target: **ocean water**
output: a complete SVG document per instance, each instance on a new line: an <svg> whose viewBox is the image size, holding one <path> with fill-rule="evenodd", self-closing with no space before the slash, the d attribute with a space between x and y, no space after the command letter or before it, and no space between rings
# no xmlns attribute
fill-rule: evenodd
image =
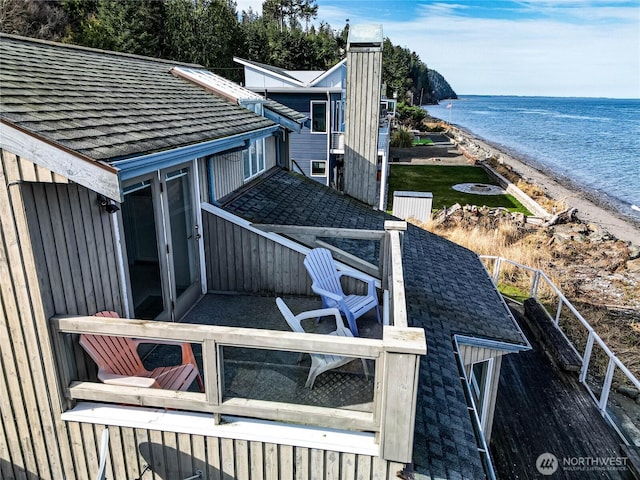
<svg viewBox="0 0 640 480"><path fill-rule="evenodd" d="M566 98L498 96L464 96L452 102L452 108L446 108L448 101L443 101L437 106L426 106L427 113L435 117L453 123L511 155L559 179L564 183L584 190L591 199L599 203L617 209L625 218L640 223L640 211L635 210L632 205L640 207L640 99Z"/></svg>

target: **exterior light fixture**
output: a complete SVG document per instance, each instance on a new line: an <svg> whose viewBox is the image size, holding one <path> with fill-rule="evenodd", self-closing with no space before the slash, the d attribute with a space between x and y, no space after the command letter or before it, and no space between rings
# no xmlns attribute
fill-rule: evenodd
<svg viewBox="0 0 640 480"><path fill-rule="evenodd" d="M100 205L107 213L112 214L113 214L121 209L113 202L109 199L108 199L103 195L99 194L97 198Z"/></svg>

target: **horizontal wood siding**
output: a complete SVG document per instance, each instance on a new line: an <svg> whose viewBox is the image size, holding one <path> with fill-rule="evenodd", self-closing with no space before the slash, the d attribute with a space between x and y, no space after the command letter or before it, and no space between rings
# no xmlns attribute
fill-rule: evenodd
<svg viewBox="0 0 640 480"><path fill-rule="evenodd" d="M290 135L291 153L291 158L297 162L305 175L310 176L311 172L311 160L328 160L327 140L327 136L323 134L311 134L308 128L303 128L300 134Z"/></svg>
<svg viewBox="0 0 640 480"><path fill-rule="evenodd" d="M108 426L110 443L109 456L107 463L107 479L129 479L138 478L147 464L150 468L142 478L157 479L181 479L190 477L200 470L205 480L231 479L242 480L270 479L311 480L395 479L397 472L403 469L404 465L380 460L370 456L252 441L213 437L112 426ZM69 430L88 433L91 438L100 439L104 425L89 425L69 422ZM97 462L80 469L75 478L94 478L97 472ZM85 443L81 448L95 457L100 443L92 444Z"/></svg>
<svg viewBox="0 0 640 480"><path fill-rule="evenodd" d="M244 181L243 174L243 163L242 150L236 152L213 156L213 171L215 199L220 199L242 186Z"/></svg>
<svg viewBox="0 0 640 480"><path fill-rule="evenodd" d="M248 292L259 293L311 295L311 281L303 264L304 255L257 234L207 212L203 212L203 218L205 237L205 259L208 291Z"/></svg>
<svg viewBox="0 0 640 480"><path fill-rule="evenodd" d="M296 111L309 117L310 111L310 101L320 101L327 100L326 92L321 91L317 93L303 92L305 93L285 93L281 92L275 93L269 92L268 97Z"/></svg>

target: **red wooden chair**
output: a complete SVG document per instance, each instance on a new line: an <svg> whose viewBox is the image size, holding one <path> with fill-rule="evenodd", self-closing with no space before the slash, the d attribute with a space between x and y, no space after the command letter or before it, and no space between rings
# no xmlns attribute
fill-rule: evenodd
<svg viewBox="0 0 640 480"><path fill-rule="evenodd" d="M204 387L190 343L158 340L134 339L125 337L85 334L81 334L80 339L80 344L98 366L98 379L106 384L175 390L187 390L196 379L200 390L204 393ZM145 368L137 351L138 346L142 344L151 344L174 345L180 346L182 351L182 361L181 365L159 367L150 371ZM117 318L117 312L104 312L97 313L95 316Z"/></svg>

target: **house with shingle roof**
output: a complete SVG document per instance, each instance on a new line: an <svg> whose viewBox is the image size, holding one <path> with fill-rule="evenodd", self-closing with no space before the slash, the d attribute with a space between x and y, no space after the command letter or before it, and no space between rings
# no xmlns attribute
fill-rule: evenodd
<svg viewBox="0 0 640 480"><path fill-rule="evenodd" d="M354 25L350 28L346 57L328 70L289 70L237 57L233 60L243 67L246 88L305 114L310 119L299 134L292 137L291 156L294 170L322 184L330 186L383 210L386 206L390 134L390 120L395 114L396 99L387 99L382 90L381 78L382 66L382 27L378 25ZM369 70L362 68L363 64L372 65Z"/></svg>
<svg viewBox="0 0 640 480"><path fill-rule="evenodd" d="M4 35L0 39L0 399L0 471L2 478L96 478L103 459L108 478L163 478L396 478L492 478L491 462L487 449L502 355L530 348L476 254L291 171L288 157L290 136L304 123L304 116L276 102L263 100L197 66ZM345 338L325 334L326 320L312 323L313 334L290 332L274 304L277 295L300 311L317 308L303 261L311 247L330 248L341 269L363 272L375 280L385 322L362 318L361 337ZM116 384L98 382L96 365L78 343L79 334L181 342L192 347L205 388L174 391L142 386L134 376ZM319 376L313 389L304 388L310 353L365 359L369 373L353 362ZM149 370L177 356L170 345L138 351ZM92 316L101 311L116 312L119 318ZM355 282L344 286L356 292L362 287Z"/></svg>

